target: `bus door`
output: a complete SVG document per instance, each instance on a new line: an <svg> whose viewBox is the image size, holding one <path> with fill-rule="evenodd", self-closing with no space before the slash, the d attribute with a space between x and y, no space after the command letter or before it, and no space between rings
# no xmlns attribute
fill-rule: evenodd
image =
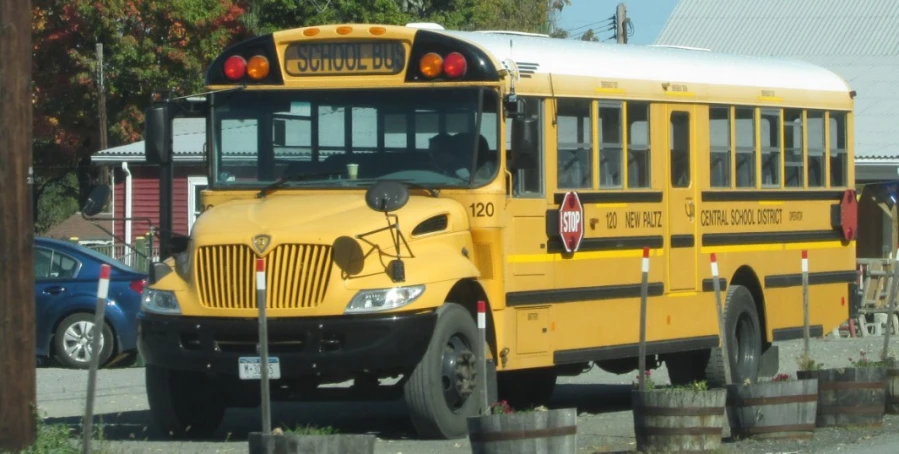
<svg viewBox="0 0 899 454"><path fill-rule="evenodd" d="M507 187L505 230L504 236L506 257L505 287L508 298L507 305L526 305L524 299L515 297L523 292L551 289L553 285L551 256L547 251L546 215L548 207L546 192L544 165L543 126L543 101L538 98L522 98L524 102L524 114L536 122L536 135L532 153L526 156L518 154L517 162L507 163L506 183ZM507 150L511 150L511 118L506 123L506 140Z"/></svg>
<svg viewBox="0 0 899 454"><path fill-rule="evenodd" d="M695 291L697 282L697 248L701 241L698 235L696 218L698 214L697 204L696 157L697 143L695 131L696 121L696 107L670 104L667 110L668 139L667 156L669 174L667 180L668 220L667 224L669 249L666 254L668 258L667 285L669 291Z"/></svg>

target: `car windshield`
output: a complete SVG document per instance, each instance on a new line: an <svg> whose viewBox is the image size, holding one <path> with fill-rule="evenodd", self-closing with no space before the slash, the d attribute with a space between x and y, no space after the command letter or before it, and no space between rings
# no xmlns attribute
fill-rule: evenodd
<svg viewBox="0 0 899 454"><path fill-rule="evenodd" d="M356 187L384 179L400 180L429 187L474 187L483 185L496 177L499 122L497 115L497 97L494 91L482 88L457 88L442 88L284 91L242 91L218 95L213 98L214 184L218 187L262 187L284 178L283 186L311 188Z"/></svg>

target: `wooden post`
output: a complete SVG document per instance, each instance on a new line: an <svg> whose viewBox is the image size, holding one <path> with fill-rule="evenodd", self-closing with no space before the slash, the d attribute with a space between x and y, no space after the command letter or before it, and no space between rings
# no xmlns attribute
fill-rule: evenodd
<svg viewBox="0 0 899 454"><path fill-rule="evenodd" d="M35 441L36 382L33 255L33 231L32 194L29 183L32 158L31 21L31 0L17 0L0 2L0 109L0 275L2 279L0 286L0 451L18 452L31 446Z"/></svg>
<svg viewBox="0 0 899 454"><path fill-rule="evenodd" d="M887 296L888 300L886 306L888 310L887 316L887 320L884 327L884 345L881 357L881 360L886 360L889 355L889 345L891 334L893 315L896 311L896 303L897 291L899 291L899 250L897 250L895 260L893 261L892 278L892 283ZM895 328L899 329L899 325Z"/></svg>
<svg viewBox="0 0 899 454"><path fill-rule="evenodd" d="M728 351L726 327L726 321L722 302L718 267L716 254L712 253L710 257L712 278L717 310L717 315L720 337L720 346L725 376L725 385L733 384Z"/></svg>
<svg viewBox="0 0 899 454"><path fill-rule="evenodd" d="M642 266L641 297L640 322L639 353L638 362L639 360L639 373L638 380L640 392L645 392L646 356L646 316L647 308L648 286L649 258L649 247L643 247Z"/></svg>

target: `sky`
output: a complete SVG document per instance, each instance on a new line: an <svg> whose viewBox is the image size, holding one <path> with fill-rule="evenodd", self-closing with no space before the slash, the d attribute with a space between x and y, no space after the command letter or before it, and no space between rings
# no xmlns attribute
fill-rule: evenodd
<svg viewBox="0 0 899 454"><path fill-rule="evenodd" d="M613 35L613 31L606 31L608 20L615 14L617 3L625 3L627 10L627 17L631 20L633 27L633 34L628 39L628 44L653 44L656 38L661 31L673 9L677 5L677 0L571 0L571 4L565 7L562 12L557 15L557 27L569 31L570 37L577 37L590 28L604 41L608 40Z"/></svg>

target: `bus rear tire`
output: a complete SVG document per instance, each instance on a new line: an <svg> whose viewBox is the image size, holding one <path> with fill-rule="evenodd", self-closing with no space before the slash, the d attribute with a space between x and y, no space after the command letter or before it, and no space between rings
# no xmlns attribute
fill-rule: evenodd
<svg viewBox="0 0 899 454"><path fill-rule="evenodd" d="M151 365L145 365L146 387L151 414L156 425L166 434L175 438L197 439L210 437L214 434L224 417L226 409L223 396L215 382L206 377L202 372L193 372L177 371Z"/></svg>
<svg viewBox="0 0 899 454"><path fill-rule="evenodd" d="M411 420L420 438L443 439L461 438L467 436L467 417L479 414L480 381L477 375L476 343L479 339L477 327L469 311L456 303L445 303L438 311L438 319L426 352L404 386L405 398Z"/></svg>
<svg viewBox="0 0 899 454"><path fill-rule="evenodd" d="M724 310L725 314L725 332L727 336L727 344L733 383L740 384L749 379L753 384L758 380L759 364L762 353L762 337L760 323L752 293L745 287L740 285L731 285L727 291ZM720 349L715 347L711 351L705 374L709 387L721 387L725 385L724 364Z"/></svg>

